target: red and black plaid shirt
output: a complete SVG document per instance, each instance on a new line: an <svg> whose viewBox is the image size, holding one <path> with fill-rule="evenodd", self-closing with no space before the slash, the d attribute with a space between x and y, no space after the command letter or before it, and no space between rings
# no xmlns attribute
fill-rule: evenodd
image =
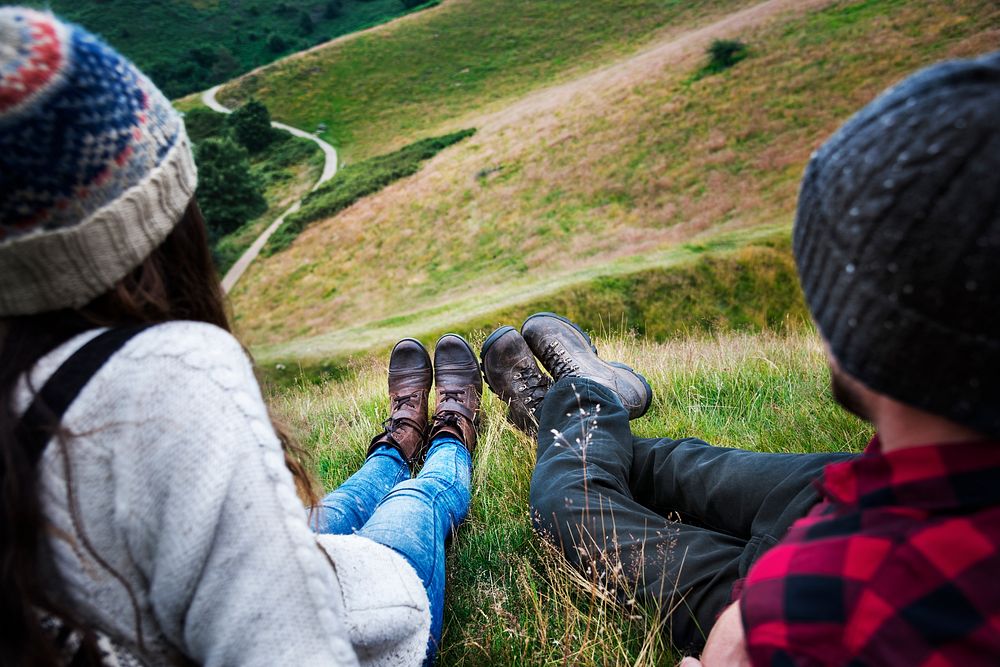
<svg viewBox="0 0 1000 667"><path fill-rule="evenodd" d="M820 485L821 501L806 517L796 522L782 541L759 559L743 582L740 603L749 654L754 665L782 666L789 665L897 665L909 667L1000 665L1000 443L933 445L882 453L876 437L859 458L827 467Z"/></svg>

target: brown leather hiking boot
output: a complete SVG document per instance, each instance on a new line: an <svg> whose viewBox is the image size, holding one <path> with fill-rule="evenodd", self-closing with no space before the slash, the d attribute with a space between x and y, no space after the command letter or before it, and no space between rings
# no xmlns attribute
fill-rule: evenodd
<svg viewBox="0 0 1000 667"><path fill-rule="evenodd" d="M383 444L397 449L410 466L424 455L427 442L425 435L428 419L428 397L432 382L432 372L431 359L422 344L418 340L406 338L398 342L393 349L390 358L388 377L388 385L390 400L390 416L383 424L384 432L372 439L368 455Z"/></svg>
<svg viewBox="0 0 1000 667"><path fill-rule="evenodd" d="M645 378L624 364L604 361L598 357L597 351L589 336L575 324L564 317L551 313L543 312L531 316L523 323L521 332L528 345L554 379L559 380L565 377L578 377L592 380L607 387L616 393L629 414L629 419L635 419L647 413L652 401L652 390Z"/></svg>
<svg viewBox="0 0 1000 667"><path fill-rule="evenodd" d="M445 334L437 343L434 356L434 371L437 402L428 439L429 443L441 435L450 435L461 441L471 453L475 449L477 438L478 417L482 387L482 377L474 351L463 338L455 334Z"/></svg>
<svg viewBox="0 0 1000 667"><path fill-rule="evenodd" d="M541 372L533 354L524 339L514 327L504 326L493 332L483 344L481 351L483 371L487 384L499 398L508 404L508 420L522 431L531 436L537 433L538 426L535 412L541 403L552 383L551 379Z"/></svg>

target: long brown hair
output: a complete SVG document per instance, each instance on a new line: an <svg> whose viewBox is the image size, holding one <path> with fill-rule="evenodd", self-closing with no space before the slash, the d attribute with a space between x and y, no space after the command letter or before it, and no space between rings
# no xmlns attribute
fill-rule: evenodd
<svg viewBox="0 0 1000 667"><path fill-rule="evenodd" d="M179 320L204 321L230 331L224 299L209 249L205 224L197 203L193 199L180 222L162 243L143 263L107 292L80 309L59 311L0 320L0 627L4 628L0 640L0 665L58 665L52 641L43 633L36 610L52 612L83 633L86 663L98 665L99 659L92 633L76 619L72 610L60 608L48 594L38 565L45 537L45 522L39 497L38 472L14 434L19 416L15 413L14 394L18 382L42 357L77 334L96 327L114 327ZM315 486L303 462L303 455L278 423L274 423L301 496L310 506L316 502Z"/></svg>

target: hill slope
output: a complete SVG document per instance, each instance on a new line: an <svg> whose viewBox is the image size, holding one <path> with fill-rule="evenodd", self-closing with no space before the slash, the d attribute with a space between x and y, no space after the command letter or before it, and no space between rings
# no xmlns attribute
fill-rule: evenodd
<svg viewBox="0 0 1000 667"><path fill-rule="evenodd" d="M255 72L222 89L220 99L233 106L254 95L266 102L276 118L298 127L313 129L323 122L329 127L323 136L337 147L349 162L400 147L443 123L491 106L498 108L531 90L618 59L658 37L752 4L754 0L591 0L582 3L575 0L449 0L431 12L337 42Z"/></svg>
<svg viewBox="0 0 1000 667"><path fill-rule="evenodd" d="M702 244L719 232L790 224L800 174L810 152L838 125L885 86L924 64L946 57L981 53L996 45L1000 9L989 0L913 3L897 0L835 1L822 10L805 11L802 3L789 2L792 13L733 23L682 41L669 41L636 57L573 83L533 94L521 102L471 121L479 130L473 138L436 156L421 172L306 230L290 248L253 267L233 294L239 329L253 345L300 339L281 348L281 357L320 356L337 352L337 341L372 334L372 324L393 322L367 344L385 344L403 325L420 334L527 299L537 303L544 295L603 274L654 267L684 252L683 243ZM712 37L740 37L751 45L751 57L721 75L691 81L703 48ZM621 312L606 312L605 317L617 322Z"/></svg>
<svg viewBox="0 0 1000 667"><path fill-rule="evenodd" d="M45 7L96 32L137 63L172 98L209 87L287 54L399 16L418 4L419 0L248 0L171 0L152 2L145 0L53 0L46 2L28 0L27 4Z"/></svg>

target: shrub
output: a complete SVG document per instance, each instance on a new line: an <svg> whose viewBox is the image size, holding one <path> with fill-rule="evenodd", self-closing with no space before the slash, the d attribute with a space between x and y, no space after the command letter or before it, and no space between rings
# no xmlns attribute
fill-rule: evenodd
<svg viewBox="0 0 1000 667"><path fill-rule="evenodd" d="M289 44L288 40L280 34L272 33L268 36L267 43L268 49L273 53L279 53L287 49Z"/></svg>
<svg viewBox="0 0 1000 667"><path fill-rule="evenodd" d="M239 62L231 51L226 46L220 46L216 52L216 60L211 69L211 76L214 81L223 81L231 77L238 72L240 66Z"/></svg>
<svg viewBox="0 0 1000 667"><path fill-rule="evenodd" d="M327 19L333 19L339 16L342 10L341 5L341 0L329 0L324 7L324 17Z"/></svg>
<svg viewBox="0 0 1000 667"><path fill-rule="evenodd" d="M698 78L715 74L730 68L748 56L748 48L746 44L738 40L725 40L715 39L706 51L710 61L700 69Z"/></svg>
<svg viewBox="0 0 1000 667"><path fill-rule="evenodd" d="M215 62L217 58L216 52L208 46L199 46L189 50L188 54L189 58L203 68L210 68Z"/></svg>
<svg viewBox="0 0 1000 667"><path fill-rule="evenodd" d="M466 129L446 135L421 140L392 153L376 157L342 168L334 179L323 187L309 194L304 200L300 212L290 216L270 239L263 253L270 255L289 246L301 231L312 221L332 216L351 205L363 197L378 191L393 182L417 172L422 162L432 157L446 147L474 134L475 129Z"/></svg>
<svg viewBox="0 0 1000 667"><path fill-rule="evenodd" d="M197 107L185 113L184 121L188 135L193 143L198 143L212 137L218 137L227 131L226 122L227 118L223 115L204 107Z"/></svg>
<svg viewBox="0 0 1000 667"><path fill-rule="evenodd" d="M198 199L207 223L210 237L213 243L216 239L237 229L249 220L263 213L267 208L260 183L251 173L248 155L245 149L227 137L220 139L210 138L198 143L195 153L196 161L199 172Z"/></svg>
<svg viewBox="0 0 1000 667"><path fill-rule="evenodd" d="M314 31L315 27L313 20L308 13L303 11L300 15L299 22L299 32L303 35L309 35Z"/></svg>
<svg viewBox="0 0 1000 667"><path fill-rule="evenodd" d="M251 153L257 153L272 143L276 137L275 132L271 125L270 113L264 104L256 100L251 100L228 115L227 122L232 129L234 139Z"/></svg>

